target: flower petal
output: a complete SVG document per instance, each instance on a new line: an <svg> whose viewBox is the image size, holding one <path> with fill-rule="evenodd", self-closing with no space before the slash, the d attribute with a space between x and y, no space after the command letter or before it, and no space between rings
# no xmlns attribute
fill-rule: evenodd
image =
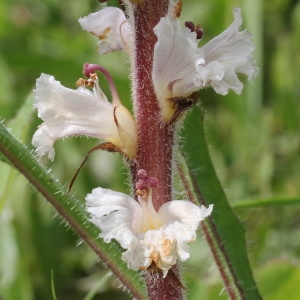
<svg viewBox="0 0 300 300"><path fill-rule="evenodd" d="M38 129L34 135L31 143L36 147L38 155L41 156L48 153L49 159L53 160L54 156L53 144L57 139L82 135L97 138L101 138L116 145L118 147L122 147L117 127L115 123L112 104L105 98L99 98L99 93L96 95L81 86L78 90L69 89L63 86L50 75L42 74L36 83L34 108L37 108L39 117L45 121ZM122 116L120 113L119 120Z"/></svg>
<svg viewBox="0 0 300 300"><path fill-rule="evenodd" d="M92 214L91 222L100 227L102 231L100 235L106 242L110 242L112 238L116 240L121 244L122 248L131 248L131 244L136 240L134 233L132 230L133 222L141 222L142 211L140 206L137 202L127 195L122 193L117 192L107 189L97 188L92 191L92 193L87 195L86 199L87 211Z"/></svg>
<svg viewBox="0 0 300 300"><path fill-rule="evenodd" d="M206 68L210 69L209 75L224 72L224 76L221 78L207 78L206 82L203 82L203 78L199 74L195 76L195 83L201 88L210 84L212 85L216 92L223 95L227 94L229 89L231 89L238 94L240 94L243 88L243 84L239 80L236 74L243 74L247 75L249 80L250 80L258 74L258 69L255 65L252 53L255 48L251 41L252 36L247 30L239 31L239 29L242 24L241 9L237 8L233 9L234 20L228 29L204 45L201 49L204 53L205 65ZM217 62L219 63L219 70L215 69L212 73L211 64Z"/></svg>
<svg viewBox="0 0 300 300"><path fill-rule="evenodd" d="M210 205L207 209L203 206L200 208L196 205L188 201L178 200L173 200L162 205L158 213L162 220L164 224L162 228L168 236L172 236L177 242L177 251L179 258L180 256L181 261L185 261L189 256L189 248L186 244L196 238L196 231L200 223L203 219L211 214L214 205Z"/></svg>
<svg viewBox="0 0 300 300"><path fill-rule="evenodd" d="M170 268L175 264L179 257L184 262L189 256L189 248L187 243L195 239L196 230L200 222L211 213L213 206L211 205L207 209L203 206L200 208L188 201L176 200L164 204L157 213L154 209L152 202L151 191L146 202L141 197L138 202L124 194L101 188L96 188L86 198L87 211L92 215L91 222L98 226L102 231L100 235L107 243L114 239L118 241L123 248L128 249L122 255L122 259L126 262L129 268L136 270L145 270L154 262L163 272L165 277Z"/></svg>
<svg viewBox="0 0 300 300"><path fill-rule="evenodd" d="M189 96L200 89L211 85L217 93L224 95L231 89L239 95L244 87L236 75L241 74L245 74L250 80L258 74L258 69L255 65L252 53L254 49L251 39L251 34L246 31L238 31L242 24L241 9L233 9L234 20L230 27L201 48L197 48L198 41L196 37L196 32L191 32L189 28L181 27L177 18L173 19L166 17L162 18L154 29L157 39L154 50L152 77L155 90L161 109L162 118L165 123L169 122L177 109L176 105L176 101Z"/></svg>
<svg viewBox="0 0 300 300"><path fill-rule="evenodd" d="M130 112L123 105L120 105L116 106L114 111L115 117L115 122L117 127L120 143L120 147L130 158L135 156L136 155L137 147L137 131L136 124Z"/></svg>
<svg viewBox="0 0 300 300"><path fill-rule="evenodd" d="M98 45L98 54L104 54L112 51L121 50L128 44L130 43L131 38L130 31L130 27L125 15L121 9L114 7L107 7L97 12L90 14L87 16L78 20L81 25L83 29L90 32L99 38Z"/></svg>
<svg viewBox="0 0 300 300"><path fill-rule="evenodd" d="M140 241L143 246L145 259L144 263L148 268L153 261L158 268L162 269L165 278L168 271L176 262L178 258L177 247L177 240L171 235L169 236L162 228L158 230L151 230L147 231L143 239Z"/></svg>
<svg viewBox="0 0 300 300"><path fill-rule="evenodd" d="M167 120L172 117L174 110L172 103L166 100L176 97L187 97L199 89L193 82L194 75L197 73L197 64L204 64L204 61L202 51L197 47L198 41L196 37L196 32L191 32L187 27L181 27L178 18L172 20L167 17L163 17L153 30L158 39L154 49L154 53L152 77L156 94L159 102L161 106L163 119Z"/></svg>

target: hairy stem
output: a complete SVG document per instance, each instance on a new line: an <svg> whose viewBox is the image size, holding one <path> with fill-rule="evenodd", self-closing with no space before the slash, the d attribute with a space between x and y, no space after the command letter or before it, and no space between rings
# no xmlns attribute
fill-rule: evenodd
<svg viewBox="0 0 300 300"><path fill-rule="evenodd" d="M168 0L148 0L142 2L134 7L135 43L135 54L133 76L133 83L138 131L138 146L137 169L145 169L149 176L156 177L159 183L158 187L153 190L153 201L154 207L158 210L163 203L171 200L171 172L173 139L173 126L164 127L160 118L160 110L153 86L152 79L152 66L154 46L157 39L153 31L153 27L159 22L160 18L166 15L168 7Z"/></svg>
<svg viewBox="0 0 300 300"><path fill-rule="evenodd" d="M158 186L152 190L153 204L156 210L157 210L166 202L171 200L171 181L174 128L172 125L168 126L164 126L161 121L160 114L160 108L155 93L152 80L152 67L154 47L157 39L153 31L153 29L160 19L167 14L169 0L145 0L133 6L133 12L135 39L135 47L134 51L135 55L133 63L133 92L134 96L137 121L138 135L138 153L136 163L131 169L134 183L137 179L136 172L140 169L146 170L147 174L158 179ZM161 300L182 299L182 288L179 277L178 267L174 266L164 279L162 272L154 266L145 271L145 278L150 300Z"/></svg>
<svg viewBox="0 0 300 300"><path fill-rule="evenodd" d="M150 266L150 267L145 273L145 279L147 284L149 299L158 300L165 299L163 300L176 299L182 299L182 289L186 289L181 283L179 279L179 275L178 268L175 266L169 270L165 278L163 278L163 274L161 270L154 266Z"/></svg>

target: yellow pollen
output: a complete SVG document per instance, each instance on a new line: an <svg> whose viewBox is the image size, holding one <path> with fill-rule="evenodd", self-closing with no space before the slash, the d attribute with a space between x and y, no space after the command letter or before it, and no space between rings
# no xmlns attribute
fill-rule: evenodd
<svg viewBox="0 0 300 300"><path fill-rule="evenodd" d="M103 40L107 39L107 35L110 31L111 29L112 28L108 27L103 31L103 34L99 36L98 35L99 40Z"/></svg>
<svg viewBox="0 0 300 300"><path fill-rule="evenodd" d="M151 253L150 258L156 265L158 265L160 256L159 253L155 250Z"/></svg>
<svg viewBox="0 0 300 300"><path fill-rule="evenodd" d="M166 256L169 256L171 252L172 246L172 241L169 239L165 239L163 243L163 251Z"/></svg>

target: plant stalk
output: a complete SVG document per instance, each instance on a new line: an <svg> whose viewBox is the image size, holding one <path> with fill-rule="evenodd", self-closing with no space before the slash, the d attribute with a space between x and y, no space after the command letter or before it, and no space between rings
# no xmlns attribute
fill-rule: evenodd
<svg viewBox="0 0 300 300"><path fill-rule="evenodd" d="M160 20L160 18L166 16L168 10L169 0L144 0L137 4L133 5L133 16L135 39L133 66L133 92L135 104L135 114L137 119L138 137L138 153L135 165L131 166L132 176L134 186L137 179L137 172L140 168L145 170L149 176L158 178L158 186L152 190L153 205L157 211L166 201L171 201L172 191L172 164L174 129L173 125L165 126L161 121L159 104L154 89L152 79L152 70L154 46L157 40L155 35L153 29ZM163 300L182 299L182 286L180 282L178 268L175 264L164 279L162 272L155 266L151 266L145 273L145 277L149 299L154 300Z"/></svg>

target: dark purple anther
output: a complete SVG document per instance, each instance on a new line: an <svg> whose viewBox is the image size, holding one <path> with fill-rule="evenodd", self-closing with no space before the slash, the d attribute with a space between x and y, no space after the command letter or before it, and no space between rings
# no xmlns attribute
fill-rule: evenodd
<svg viewBox="0 0 300 300"><path fill-rule="evenodd" d="M203 37L204 33L203 28L202 29L201 25L197 25L195 31L197 35L197 39L201 39Z"/></svg>
<svg viewBox="0 0 300 300"><path fill-rule="evenodd" d="M195 27L194 23L190 21L186 21L185 24L185 26L191 30L191 32L194 32L195 31Z"/></svg>
<svg viewBox="0 0 300 300"><path fill-rule="evenodd" d="M191 32L196 32L197 38L197 39L201 39L202 38L204 33L202 28L201 25L198 25L195 27L194 23L190 21L186 21L185 24L185 26L191 30Z"/></svg>

